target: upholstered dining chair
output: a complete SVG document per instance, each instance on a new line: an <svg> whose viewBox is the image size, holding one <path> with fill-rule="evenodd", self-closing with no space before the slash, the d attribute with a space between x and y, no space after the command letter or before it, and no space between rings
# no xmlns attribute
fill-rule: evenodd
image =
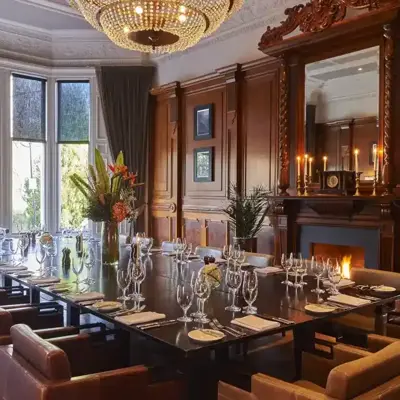
<svg viewBox="0 0 400 400"><path fill-rule="evenodd" d="M13 325L23 323L36 330L46 330L42 334L49 338L52 334L51 331L59 333L67 331L61 330L60 329L63 325L63 307L57 303L53 302L49 302L47 303L36 304L30 305L31 304L11 305L0 307L0 345L3 345L11 343L10 329ZM50 332L49 328L52 328Z"/></svg>
<svg viewBox="0 0 400 400"><path fill-rule="evenodd" d="M169 241L163 241L161 245L162 252L173 252L174 250L174 243Z"/></svg>
<svg viewBox="0 0 400 400"><path fill-rule="evenodd" d="M1 287L0 290L0 305L15 304L19 304L28 303L30 299L29 300L29 296L28 289L23 287L24 286L13 286L11 287Z"/></svg>
<svg viewBox="0 0 400 400"><path fill-rule="evenodd" d="M264 399L295 400L349 400L353 399L362 400L392 400L400 398L400 341L396 341L374 354L367 351L341 344L335 346L333 352L333 358L329 359L308 353L303 353L303 380L290 383L262 374L252 375L251 393L245 391L222 382L219 383L219 400L260 400Z"/></svg>
<svg viewBox="0 0 400 400"><path fill-rule="evenodd" d="M274 261L275 257L272 255L267 254L257 253L246 252L245 255L246 257L245 262L249 263L252 266L259 268L263 268L274 265Z"/></svg>
<svg viewBox="0 0 400 400"><path fill-rule="evenodd" d="M115 367L116 353L109 345L110 341L106 340L101 342L80 335L47 341L41 338L25 325L14 325L11 330L12 345L0 347L0 399L5 400L110 400L123 400L132 398L144 400L149 399L181 399L182 387L181 382L173 381L152 384L150 371L144 366L125 367L122 363L122 368L111 370L104 370L107 358L111 358L110 368Z"/></svg>
<svg viewBox="0 0 400 400"><path fill-rule="evenodd" d="M211 256L215 258L222 258L222 251L220 248L212 247L201 246L197 246L195 250L195 254L199 256L201 257L199 258L203 258L206 256Z"/></svg>

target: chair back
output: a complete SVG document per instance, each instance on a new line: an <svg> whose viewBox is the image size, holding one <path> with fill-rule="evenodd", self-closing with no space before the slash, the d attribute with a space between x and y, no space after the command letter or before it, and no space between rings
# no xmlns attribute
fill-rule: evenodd
<svg viewBox="0 0 400 400"><path fill-rule="evenodd" d="M161 248L163 252L173 252L174 250L174 243L172 242L167 241L163 241L161 245Z"/></svg>
<svg viewBox="0 0 400 400"><path fill-rule="evenodd" d="M326 395L339 400L353 399L362 394L367 398L376 399L394 399L400 398L400 340L371 355L338 366L331 370L328 377L326 389Z"/></svg>
<svg viewBox="0 0 400 400"><path fill-rule="evenodd" d="M274 256L267 254L245 252L246 258L245 262L249 263L252 266L259 268L264 268L270 266L274 266Z"/></svg>
<svg viewBox="0 0 400 400"><path fill-rule="evenodd" d="M13 320L12 316L10 312L2 308L0 308L0 335L9 335L11 326L13 325Z"/></svg>
<svg viewBox="0 0 400 400"><path fill-rule="evenodd" d="M195 254L201 256L199 257L203 258L206 256L211 256L215 258L222 258L222 250L218 248L213 247L197 246L195 250Z"/></svg>
<svg viewBox="0 0 400 400"><path fill-rule="evenodd" d="M383 285L392 286L400 290L400 274L393 272L378 270L363 268L352 268L350 274L352 280L358 284L365 285Z"/></svg>

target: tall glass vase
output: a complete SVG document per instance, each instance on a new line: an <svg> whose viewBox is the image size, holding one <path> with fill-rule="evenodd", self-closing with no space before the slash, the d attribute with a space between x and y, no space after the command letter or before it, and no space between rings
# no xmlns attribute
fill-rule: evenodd
<svg viewBox="0 0 400 400"><path fill-rule="evenodd" d="M118 223L113 221L104 221L102 225L102 264L107 265L113 266L118 264L119 258L119 230Z"/></svg>

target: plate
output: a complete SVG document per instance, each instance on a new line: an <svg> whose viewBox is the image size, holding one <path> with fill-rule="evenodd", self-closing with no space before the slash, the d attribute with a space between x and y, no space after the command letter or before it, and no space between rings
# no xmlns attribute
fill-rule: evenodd
<svg viewBox="0 0 400 400"><path fill-rule="evenodd" d="M116 311L122 308L122 304L120 302L112 301L98 301L91 306L96 309L100 312L105 312L105 313L109 312Z"/></svg>
<svg viewBox="0 0 400 400"><path fill-rule="evenodd" d="M189 338L197 342L205 343L218 341L224 338L225 334L222 332L217 330L207 329L202 329L200 330L196 329L198 330L193 330L188 333Z"/></svg>
<svg viewBox="0 0 400 400"><path fill-rule="evenodd" d="M373 288L373 291L383 293L395 292L396 290L396 288L388 286L378 286Z"/></svg>
<svg viewBox="0 0 400 400"><path fill-rule="evenodd" d="M336 309L337 308L328 305L310 304L309 304L304 307L306 311L313 313L319 314L326 313L330 313L335 311Z"/></svg>

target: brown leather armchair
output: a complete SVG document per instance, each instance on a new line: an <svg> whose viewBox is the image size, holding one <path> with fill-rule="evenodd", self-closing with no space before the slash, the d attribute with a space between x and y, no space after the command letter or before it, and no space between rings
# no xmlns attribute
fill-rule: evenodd
<svg viewBox="0 0 400 400"><path fill-rule="evenodd" d="M23 323L36 330L43 330L42 334L46 337L51 337L63 332L59 330L63 325L63 307L57 303L53 302L34 304L35 305L24 304L4 306L0 308L0 345L11 344L10 330L13 325ZM47 329L52 327L52 330Z"/></svg>
<svg viewBox="0 0 400 400"><path fill-rule="evenodd" d="M115 351L108 344L110 340L100 341L101 336L79 335L73 337L54 339L50 341L43 340L25 325L14 325L11 329L11 334L13 345L0 347L0 398L4 400L88 400L92 399L101 400L113 400L134 398L142 400L150 399L154 400L161 399L173 400L181 398L182 386L178 381L151 384L151 374L145 366L124 367L115 370L101 371L106 364L107 358L111 356L112 364L116 361ZM95 356L95 361L86 359ZM89 374L76 376L76 373L83 374L89 372ZM75 347L74 342L79 344Z"/></svg>
<svg viewBox="0 0 400 400"><path fill-rule="evenodd" d="M29 296L28 289L22 286L14 286L10 287L0 287L0 305L17 304L29 303Z"/></svg>
<svg viewBox="0 0 400 400"><path fill-rule="evenodd" d="M373 400L380 399L392 400L400 398L400 341L395 341L376 353L371 353L364 350L341 344L335 345L332 359L328 359L304 352L303 359L303 380L290 383L261 374L257 374L252 377L252 389L251 393L239 389L222 382L219 383L219 400L259 400L264 399L295 400Z"/></svg>

